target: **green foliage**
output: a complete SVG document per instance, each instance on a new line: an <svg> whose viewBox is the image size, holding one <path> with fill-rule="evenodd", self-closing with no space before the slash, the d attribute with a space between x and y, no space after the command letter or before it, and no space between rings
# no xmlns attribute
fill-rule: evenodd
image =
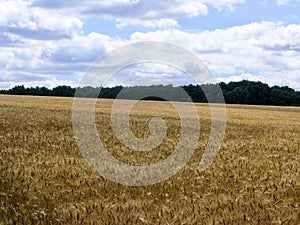
<svg viewBox="0 0 300 225"><path fill-rule="evenodd" d="M180 86L189 95L193 102L217 102L221 102L223 94L226 103L231 104L271 105L294 106L300 106L300 92L292 89L286 86L281 87L277 86L269 87L268 85L261 82L243 80L238 82L231 82L227 84L223 82L219 83L222 91L221 93L215 84L189 85ZM189 100L176 95L178 87L174 87L170 85L165 86L159 85L156 86L143 86L127 87L117 86L109 88L110 87L100 87L96 88L88 86L78 88L77 97L92 97L97 96L100 98L108 98L113 99L117 97L120 91L124 89L125 93L132 93L123 96L122 98L131 99L136 99L144 94L149 94L148 97L142 98L145 100L164 100L154 96L159 93L169 97L169 100L180 101L185 101ZM52 90L45 87L26 88L23 86L16 86L9 90L1 90L0 94L28 95L49 96L57 96L72 97L76 94L76 89L69 86L59 86L52 89Z"/></svg>

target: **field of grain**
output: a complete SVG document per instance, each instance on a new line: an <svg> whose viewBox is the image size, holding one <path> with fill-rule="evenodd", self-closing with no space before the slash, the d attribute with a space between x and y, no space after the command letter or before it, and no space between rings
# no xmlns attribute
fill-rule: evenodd
<svg viewBox="0 0 300 225"><path fill-rule="evenodd" d="M163 182L152 185L136 187L126 186L109 181L90 168L78 149L72 130L72 98L10 96L0 95L0 224L300 224L300 107L278 107L227 105L227 127L225 137L219 153L210 167L201 173L198 169L200 160L210 135L210 112L207 104L197 104L201 125L201 133L197 147L191 159L180 172ZM130 123L134 134L141 139L149 135L148 123L151 116L160 116L165 119L168 128L168 132L162 144L151 152L133 152L121 145L115 136L111 126L110 115L112 100L99 100L96 109L97 113L96 117L99 136L108 150L116 158L131 165L148 165L164 159L171 154L177 143L180 135L180 121L176 112L167 102L140 102L133 109Z"/></svg>

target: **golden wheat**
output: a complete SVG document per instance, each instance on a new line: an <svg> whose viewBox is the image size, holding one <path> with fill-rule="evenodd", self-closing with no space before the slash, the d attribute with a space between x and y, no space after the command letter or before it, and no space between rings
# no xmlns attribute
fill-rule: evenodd
<svg viewBox="0 0 300 225"><path fill-rule="evenodd" d="M0 202L0 224L300 224L300 184L299 180L300 146L300 107L276 107L227 105L227 130L220 152L211 166L203 172L199 172L198 166L210 134L210 112L207 104L196 104L201 120L201 133L196 151L187 165L177 174L165 181L157 184L143 187L124 186L105 179L88 166L77 147L72 130L72 98L64 98L10 96L0 95ZM142 139L149 136L148 122L151 116L160 116L165 119L168 129L167 136L159 147L150 152L132 152L118 141L111 126L110 117L112 101L102 99L97 102L97 126L100 138L113 156L129 164L136 165L148 165L162 160L170 155L178 142L180 134L180 120L175 110L166 102L140 102L133 108L130 122L134 134Z"/></svg>

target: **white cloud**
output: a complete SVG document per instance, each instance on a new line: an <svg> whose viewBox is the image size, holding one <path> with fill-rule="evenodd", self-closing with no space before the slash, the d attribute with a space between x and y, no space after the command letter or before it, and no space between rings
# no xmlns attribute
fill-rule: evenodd
<svg viewBox="0 0 300 225"><path fill-rule="evenodd" d="M208 12L208 6L211 6L220 10L227 9L233 10L234 6L246 2L243 0L220 0L216 1L198 0L178 0L174 1L168 0L159 0L154 2L151 0L135 0L97 1L87 0L82 3L82 1L76 0L36 0L31 4L36 7L47 8L65 11L72 14L80 16L95 16L103 18L107 18L115 20L118 26L122 28L122 27L130 25L141 25L146 27L167 28L173 27L174 28L178 27L177 19L195 17L202 15L206 15Z"/></svg>
<svg viewBox="0 0 300 225"><path fill-rule="evenodd" d="M236 4L242 4L244 0L224 0L218 1L196 0L156 1L155 5L151 0L112 0L96 1L88 0L84 2L76 0L35 0L14 0L8 1L0 0L0 87L10 87L14 84L39 85L53 86L65 82L65 84L76 84L90 64L107 51L131 42L144 41L162 41L174 43L184 47L196 53L216 76L221 77L228 74L227 81L241 79L260 80L272 84L289 85L300 90L300 24L294 24L286 25L280 22L264 22L254 23L222 29L192 33L181 31L178 19L208 14L208 6L221 10L225 8L232 10ZM120 29L129 26L136 25L158 30L150 32L135 32L127 40L97 33L82 34L83 20L91 15L113 19ZM148 71L154 77L155 71ZM146 74L146 70L141 71Z"/></svg>
<svg viewBox="0 0 300 225"><path fill-rule="evenodd" d="M15 34L23 38L45 40L63 39L71 37L76 34L81 32L82 28L82 22L78 18L70 16L66 16L57 12L54 10L50 11L48 10L30 7L30 2L26 1L14 0L9 1L0 1L0 32L5 33L10 33Z"/></svg>
<svg viewBox="0 0 300 225"><path fill-rule="evenodd" d="M107 51L131 42L144 41L163 41L177 44L190 50L197 54L205 63L215 76L221 79L225 75L230 76L224 81L245 79L254 80L259 80L270 84L287 85L300 89L299 83L300 75L300 25L294 24L285 26L281 23L263 22L229 28L223 30L219 29L212 31L205 31L197 33L189 33L178 30L168 30L142 33L138 32L132 34L129 40L114 38L96 33L92 33L88 35L76 35L69 39L53 41L35 40L22 40L23 44L12 47L8 46L1 47L0 56L1 75L6 71L10 71L11 76L14 77L22 71L27 71L22 78L25 81L26 76L30 79L37 74L43 74L49 81L50 74L54 77L57 75L81 77L90 64ZM59 84L59 80L55 79L50 82ZM143 69L143 73L147 73L147 67ZM150 69L149 74L155 74ZM9 75L6 73L6 81Z"/></svg>
<svg viewBox="0 0 300 225"><path fill-rule="evenodd" d="M172 19L166 19L148 20L130 19L125 20L117 19L116 22L116 26L120 29L122 29L127 26L134 25L140 25L144 27L150 28L167 29L179 28L179 25L177 21Z"/></svg>
<svg viewBox="0 0 300 225"><path fill-rule="evenodd" d="M53 88L63 84L64 85L68 85L72 87L74 87L78 86L78 82L76 82L69 80L57 80L57 79L50 76L49 77L45 77L45 79L43 80L35 80L31 81L27 80L23 81L18 81L20 80L14 81L16 80L10 81L0 82L0 89L8 89L12 88L17 85L23 85L27 88L31 87L35 87L39 86L40 87L44 87Z"/></svg>
<svg viewBox="0 0 300 225"><path fill-rule="evenodd" d="M268 82L273 83L271 80L279 82L278 84L287 84L286 77L284 71L288 71L290 80L289 83L294 88L297 82L296 79L299 78L300 62L300 25L296 24L292 24L286 26L281 23L265 22L255 23L234 27L222 30L218 29L213 31L206 31L198 33L188 33L177 30L172 30L158 31L145 33L137 32L131 35L131 41L162 41L175 43L188 49L196 53L206 64L215 76L230 75L232 79L233 77L245 78L239 74L245 74L246 71L252 71L253 76L257 76L261 79L263 75L274 74L274 76L269 76Z"/></svg>
<svg viewBox="0 0 300 225"><path fill-rule="evenodd" d="M218 83L219 82L225 82L227 83L233 81L249 80L254 81L258 81L266 83L270 85L270 86L279 85L286 85L290 87L292 87L298 90L300 90L300 70L295 70L297 71L265 71L254 75L250 73L243 73L239 75L235 75L227 77L221 77L217 78Z"/></svg>
<svg viewBox="0 0 300 225"><path fill-rule="evenodd" d="M277 5L279 6L283 6L288 4L289 2L289 0L277 0Z"/></svg>
<svg viewBox="0 0 300 225"><path fill-rule="evenodd" d="M213 0L209 1L202 1L209 4L210 4L214 7L220 10L223 8L227 8L231 10L234 10L234 6L237 4L242 4L246 2L246 0L221 0L223 1L216 0Z"/></svg>
<svg viewBox="0 0 300 225"><path fill-rule="evenodd" d="M112 38L108 36L96 33L91 33L86 36L75 36L73 39L64 41L57 45L51 50L50 59L55 61L67 63L72 63L81 62L86 63L86 62L90 63L94 61L101 56L107 51L125 44L125 41L117 38Z"/></svg>
<svg viewBox="0 0 300 225"><path fill-rule="evenodd" d="M0 46L0 72L2 79L0 79L0 87L10 87L14 84L35 85L37 84L49 86L64 84L71 84L74 86L78 85L80 79L84 74L88 66L107 51L125 44L126 42L119 39L95 33L91 33L87 36L79 35L75 36L70 39L52 41L38 40L30 40L28 39L22 40L22 45L10 46ZM62 77L59 79L56 77Z"/></svg>
<svg viewBox="0 0 300 225"><path fill-rule="evenodd" d="M208 10L207 5L202 2L198 0L193 0L185 1L181 0L179 1L173 2L169 2L169 8L166 8L166 12L170 14L179 15L184 15L187 17L194 17L198 16L202 14L203 15L208 13Z"/></svg>

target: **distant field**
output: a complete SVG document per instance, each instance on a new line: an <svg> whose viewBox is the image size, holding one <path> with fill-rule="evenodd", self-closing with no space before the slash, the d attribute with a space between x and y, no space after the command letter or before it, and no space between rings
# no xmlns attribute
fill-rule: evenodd
<svg viewBox="0 0 300 225"><path fill-rule="evenodd" d="M184 168L168 180L151 186L137 187L124 186L105 179L90 168L80 153L73 136L72 123L72 98L13 96L0 95L0 224L214 224L300 224L300 107L247 106L243 105L227 105L227 130L221 150L211 166L203 172L198 171L199 163L210 134L210 112L207 104L196 104L201 122L201 133L195 154ZM110 113L113 100L102 99L97 102L97 124L99 136L113 156L129 164L136 165L148 165L164 159L171 154L177 143L180 135L180 120L175 110L169 103L144 101L137 104L132 111L131 123L133 131L137 137L144 138L149 135L148 123L151 116L160 116L165 119L168 129L167 136L159 147L150 152L132 152L123 146L116 138L111 126Z"/></svg>

